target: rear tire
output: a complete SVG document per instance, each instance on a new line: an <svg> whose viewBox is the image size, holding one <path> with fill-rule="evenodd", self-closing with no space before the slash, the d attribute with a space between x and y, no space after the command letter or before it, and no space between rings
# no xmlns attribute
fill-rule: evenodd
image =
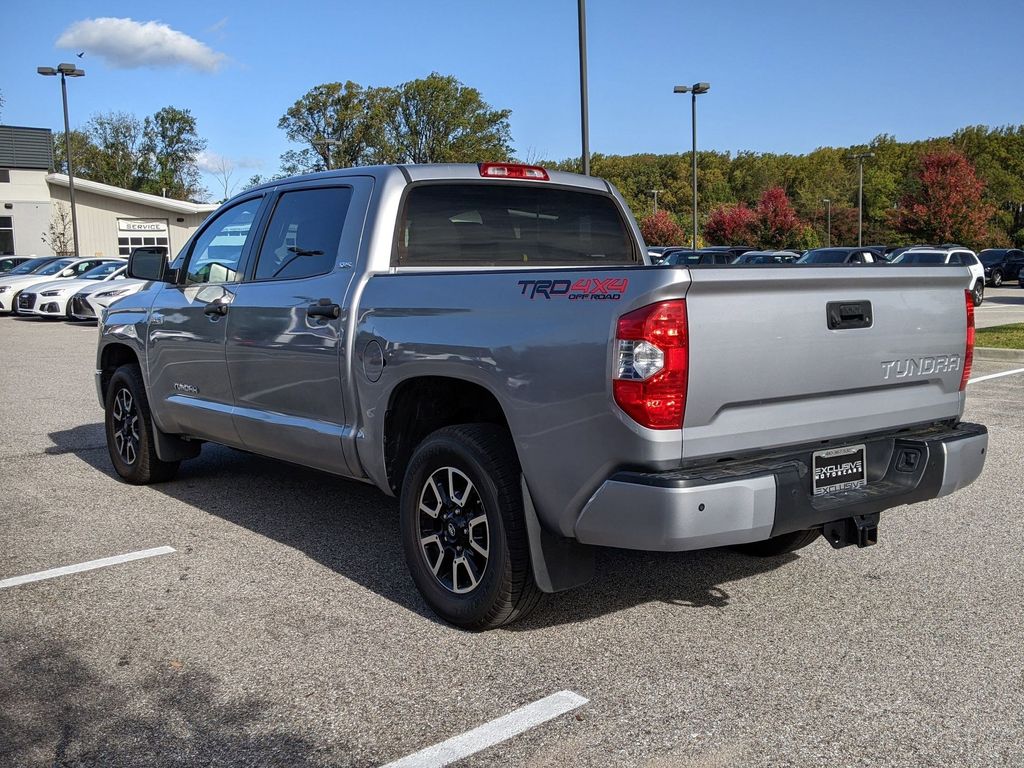
<svg viewBox="0 0 1024 768"><path fill-rule="evenodd" d="M981 306L984 300L984 281L979 278L971 292L972 298L972 302L975 307Z"/></svg>
<svg viewBox="0 0 1024 768"><path fill-rule="evenodd" d="M1000 287L1003 283L1003 276L1001 271L997 270L992 273L991 282L993 287Z"/></svg>
<svg viewBox="0 0 1024 768"><path fill-rule="evenodd" d="M413 454L403 479L400 506L401 535L406 562L416 586L431 609L445 621L469 630L493 629L523 617L537 605L541 594L533 578L521 491L519 462L507 430L491 424L468 424L443 428L426 437Z"/></svg>
<svg viewBox="0 0 1024 768"><path fill-rule="evenodd" d="M165 462L159 459L156 453L154 442L154 428L140 368L133 364L119 366L113 375L107 388L105 402L105 429L108 452L117 474L128 483L142 485L164 482L172 479L177 472L180 461Z"/></svg>
<svg viewBox="0 0 1024 768"><path fill-rule="evenodd" d="M737 545L731 547L736 551L746 555L757 557L774 557L789 553L803 548L814 542L821 534L821 529L811 529L783 534L761 541Z"/></svg>

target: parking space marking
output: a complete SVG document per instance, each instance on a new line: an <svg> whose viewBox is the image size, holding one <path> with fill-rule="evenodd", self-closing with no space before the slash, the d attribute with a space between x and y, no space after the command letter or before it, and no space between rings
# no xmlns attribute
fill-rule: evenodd
<svg viewBox="0 0 1024 768"><path fill-rule="evenodd" d="M172 553L176 551L173 547L167 546L154 548L90 561L77 564L55 568L20 576L0 580L0 589L11 587L33 582L50 579L78 572L87 571L123 563Z"/></svg>
<svg viewBox="0 0 1024 768"><path fill-rule="evenodd" d="M1002 372L979 377L970 379L967 384L972 384L988 380L1021 373L1024 373L1024 367L1016 369Z"/></svg>
<svg viewBox="0 0 1024 768"><path fill-rule="evenodd" d="M586 704L589 700L571 691L564 690L516 710L467 732L383 766L383 768L441 768L522 733L534 727Z"/></svg>

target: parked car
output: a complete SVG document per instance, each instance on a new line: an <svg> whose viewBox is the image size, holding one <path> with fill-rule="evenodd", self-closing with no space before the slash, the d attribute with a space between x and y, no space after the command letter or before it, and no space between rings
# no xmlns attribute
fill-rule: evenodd
<svg viewBox="0 0 1024 768"><path fill-rule="evenodd" d="M706 252L727 252L734 258L750 251L756 250L755 246L743 245L728 245L724 246L706 246L699 250Z"/></svg>
<svg viewBox="0 0 1024 768"><path fill-rule="evenodd" d="M18 314L39 316L50 318L71 318L70 299L77 293L85 288L125 277L126 260L118 259L103 263L84 273L79 278L69 279L60 279L31 286L21 291L18 297Z"/></svg>
<svg viewBox="0 0 1024 768"><path fill-rule="evenodd" d="M1001 286L1004 281L1017 281L1024 263L1024 250L999 248L982 250L977 256L983 267L986 284L996 287Z"/></svg>
<svg viewBox="0 0 1024 768"><path fill-rule="evenodd" d="M139 291L146 285L148 281L129 278L121 278L111 285L105 283L79 290L71 299L69 304L71 317L76 320L81 320L85 321L98 319L104 310L114 302L124 297L129 296Z"/></svg>
<svg viewBox="0 0 1024 768"><path fill-rule="evenodd" d="M35 257L27 256L7 256L0 258L0 275L8 274L17 267L33 259Z"/></svg>
<svg viewBox="0 0 1024 768"><path fill-rule="evenodd" d="M917 247L908 249L898 256L890 263L894 266L951 264L966 266L970 273L969 281L965 287L971 292L974 306L979 306L983 303L985 280L984 270L980 261L973 251L959 246L944 249L939 247Z"/></svg>
<svg viewBox="0 0 1024 768"><path fill-rule="evenodd" d="M0 278L0 312L20 314L20 293L44 282L76 278L101 264L112 261L124 262L124 260L113 257L100 257L84 258L65 257L56 259L37 272L15 277L8 275Z"/></svg>
<svg viewBox="0 0 1024 768"><path fill-rule="evenodd" d="M95 378L110 459L117 474L133 485L166 481L209 440L366 482L399 499L396 542L425 603L448 622L478 630L513 622L533 609L542 593L578 587L594 576L594 547L679 551L734 545L751 556L778 556L824 537L834 547L872 545L884 510L949 494L975 481L985 467L987 429L960 422L971 361L973 312L955 271L784 269L765 282L763 270L651 268L638 228L618 190L602 179L507 163L360 167L282 180L253 188L226 202L196 230L171 268L161 254L134 251L128 273L151 284L107 308L99 328ZM906 320L927 313L927 324Z"/></svg>
<svg viewBox="0 0 1024 768"><path fill-rule="evenodd" d="M728 265L733 257L726 251L684 250L676 250L668 253L662 263L669 265L685 265L689 266L706 265Z"/></svg>
<svg viewBox="0 0 1024 768"><path fill-rule="evenodd" d="M793 263L799 259L800 255L795 252L782 250L784 251L749 251L735 258L731 263L735 265L744 264L762 264Z"/></svg>
<svg viewBox="0 0 1024 768"><path fill-rule="evenodd" d="M858 264L874 264L887 263L881 251L860 247L827 247L809 250L795 262L799 264L827 265Z"/></svg>

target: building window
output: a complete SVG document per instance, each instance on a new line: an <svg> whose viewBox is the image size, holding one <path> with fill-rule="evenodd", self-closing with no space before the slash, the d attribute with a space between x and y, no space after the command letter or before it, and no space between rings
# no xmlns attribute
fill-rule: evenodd
<svg viewBox="0 0 1024 768"><path fill-rule="evenodd" d="M7 216L0 216L0 255L14 255L13 217Z"/></svg>

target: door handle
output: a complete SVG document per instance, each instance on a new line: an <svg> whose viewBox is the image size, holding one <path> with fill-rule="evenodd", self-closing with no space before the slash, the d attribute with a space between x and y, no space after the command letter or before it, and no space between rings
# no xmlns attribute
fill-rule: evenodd
<svg viewBox="0 0 1024 768"><path fill-rule="evenodd" d="M854 301L850 302L827 302L827 323L830 330L868 328L872 326L872 310L870 301Z"/></svg>
<svg viewBox="0 0 1024 768"><path fill-rule="evenodd" d="M340 317L341 309L339 305L333 302L328 298L321 298L318 302L307 307L307 317L313 318L336 319Z"/></svg>
<svg viewBox="0 0 1024 768"><path fill-rule="evenodd" d="M231 303L218 300L207 303L204 309L204 314L212 318L219 316L225 316Z"/></svg>

